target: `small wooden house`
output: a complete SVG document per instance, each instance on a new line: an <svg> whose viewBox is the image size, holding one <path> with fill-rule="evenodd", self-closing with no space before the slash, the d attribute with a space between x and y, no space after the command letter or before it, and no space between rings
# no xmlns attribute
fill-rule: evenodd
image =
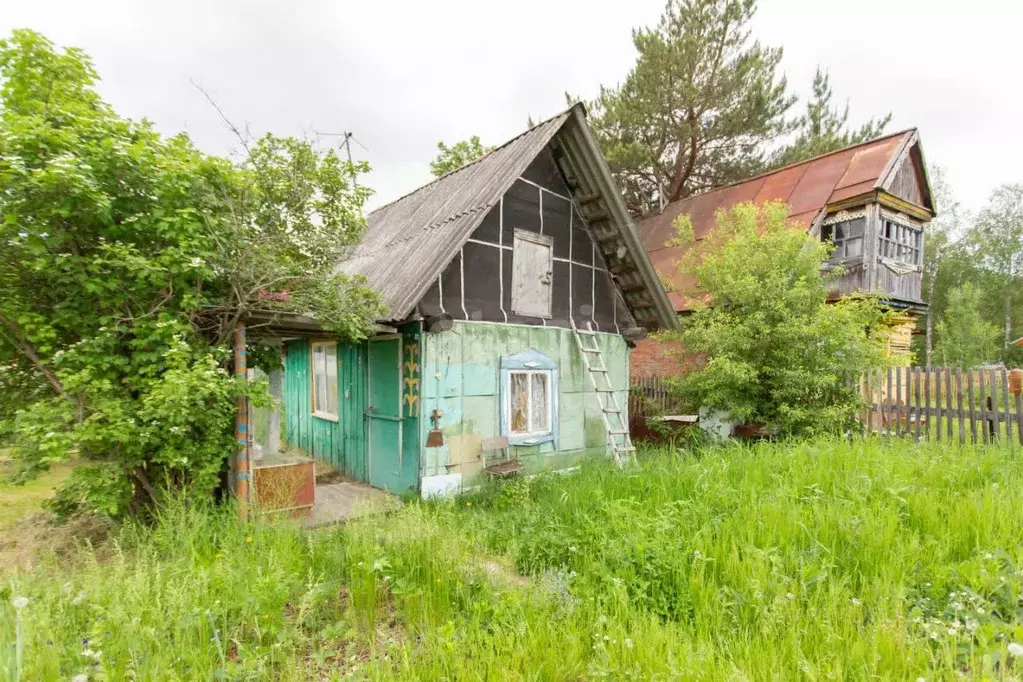
<svg viewBox="0 0 1023 682"><path fill-rule="evenodd" d="M630 339L642 338L644 330L676 325L676 317L588 127L583 106L577 105L509 141L479 159L370 213L364 240L341 270L364 277L382 296L388 312L380 322L380 333L364 343L348 344L308 330L284 341L284 439L291 447L335 466L345 475L395 493L451 491L476 479L495 458L532 471L570 466L584 455L622 446L613 415L618 405L626 425Z"/></svg>
<svg viewBox="0 0 1023 682"><path fill-rule="evenodd" d="M863 291L878 294L887 306L905 313L890 342L892 353L907 353L916 318L927 309L921 288L925 229L935 211L917 130L906 130L842 149L734 184L668 204L661 211L642 217L636 225L650 258L658 272L672 281L675 291L670 294L674 309L684 314L689 308L680 291L692 283L677 267L683 250L665 243L674 237L674 222L680 214L690 215L697 240L715 228L715 212L743 202L763 203L778 200L790 205L792 221L804 225L811 233L836 244L830 263L843 265L844 274L837 283L835 297ZM661 345L649 339L639 344L634 355L635 377L679 373L677 359Z"/></svg>

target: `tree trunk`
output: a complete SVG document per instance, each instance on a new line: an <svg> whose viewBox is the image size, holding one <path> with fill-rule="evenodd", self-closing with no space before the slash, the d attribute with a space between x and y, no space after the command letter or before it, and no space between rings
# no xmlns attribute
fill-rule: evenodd
<svg viewBox="0 0 1023 682"><path fill-rule="evenodd" d="M933 365L933 307L934 293L936 286L936 279L940 262L940 251L936 251L931 267L927 296L928 310L926 316L926 331L925 344L926 366L929 370Z"/></svg>
<svg viewBox="0 0 1023 682"><path fill-rule="evenodd" d="M1010 282L1005 291L1004 312L1004 343L1005 349L1009 347L1013 339L1012 338L1012 283Z"/></svg>

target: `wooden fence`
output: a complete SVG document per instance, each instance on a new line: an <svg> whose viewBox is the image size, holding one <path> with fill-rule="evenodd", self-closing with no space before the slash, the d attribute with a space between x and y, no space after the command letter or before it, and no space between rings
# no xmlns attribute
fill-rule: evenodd
<svg viewBox="0 0 1023 682"><path fill-rule="evenodd" d="M661 377L648 377L650 378L633 379L630 384L628 413L632 421L642 421L651 417L675 413L681 411L683 405L669 384L671 380Z"/></svg>
<svg viewBox="0 0 1023 682"><path fill-rule="evenodd" d="M1023 397L1010 391L1010 372L1005 369L975 369L906 367L868 370L862 381L862 389L868 406L863 422L869 429L886 434L907 435L939 441L979 442L990 443L1001 441L1023 444Z"/></svg>
<svg viewBox="0 0 1023 682"><path fill-rule="evenodd" d="M860 381L866 407L862 419L865 429L885 434L904 435L939 441L1023 443L1023 396L1010 391L1010 371L1003 368L975 369L907 367L869 370ZM630 388L629 415L634 431L641 428L650 417L679 414L685 410L671 387L671 379L659 377L632 380Z"/></svg>

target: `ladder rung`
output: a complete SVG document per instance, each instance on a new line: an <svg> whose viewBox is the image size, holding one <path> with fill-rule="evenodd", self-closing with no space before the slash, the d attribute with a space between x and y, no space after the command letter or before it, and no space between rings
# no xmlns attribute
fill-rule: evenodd
<svg viewBox="0 0 1023 682"><path fill-rule="evenodd" d="M630 431L626 430L613 430L613 429L608 432L612 435L628 435Z"/></svg>
<svg viewBox="0 0 1023 682"><path fill-rule="evenodd" d="M600 352L601 352L599 348L588 348L581 346L580 345L580 350L584 351L583 352L600 354Z"/></svg>
<svg viewBox="0 0 1023 682"><path fill-rule="evenodd" d="M635 447L630 445L631 446L624 446L616 448L617 450L622 452L627 451L635 451L636 449Z"/></svg>
<svg viewBox="0 0 1023 682"><path fill-rule="evenodd" d="M620 414L621 410L620 409L612 408L604 408L603 411L608 414Z"/></svg>
<svg viewBox="0 0 1023 682"><path fill-rule="evenodd" d="M605 368L589 367L590 371L593 372L607 373L609 370Z"/></svg>

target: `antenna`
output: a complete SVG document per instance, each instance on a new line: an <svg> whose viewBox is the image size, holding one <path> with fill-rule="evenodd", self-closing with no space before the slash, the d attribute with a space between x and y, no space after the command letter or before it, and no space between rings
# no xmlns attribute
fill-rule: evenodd
<svg viewBox="0 0 1023 682"><path fill-rule="evenodd" d="M351 142L354 142L368 152L369 150L360 142L354 137L354 133L350 131L344 131L341 133L334 133L316 132L316 136L333 137L341 137L344 139L339 145L344 147L350 167L353 187L356 185L356 175L351 150Z"/></svg>

